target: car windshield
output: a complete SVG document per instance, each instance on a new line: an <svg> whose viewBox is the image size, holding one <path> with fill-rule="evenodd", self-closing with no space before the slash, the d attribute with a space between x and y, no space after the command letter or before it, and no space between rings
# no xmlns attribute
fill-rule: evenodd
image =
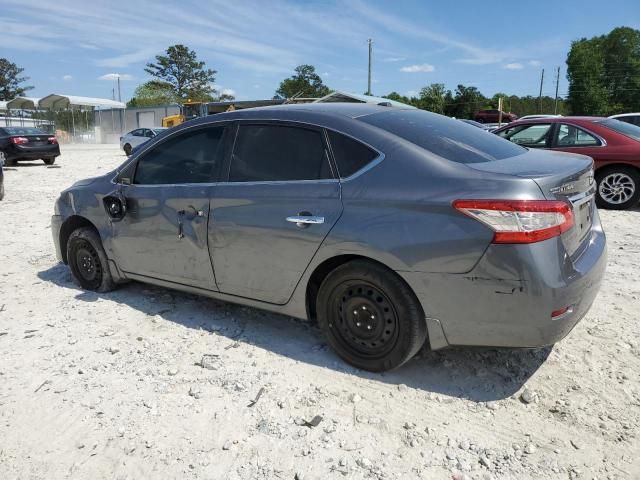
<svg viewBox="0 0 640 480"><path fill-rule="evenodd" d="M606 127L617 132L632 138L635 140L640 141L640 127L626 122L615 119L605 119L597 122Z"/></svg>
<svg viewBox="0 0 640 480"><path fill-rule="evenodd" d="M8 135L48 135L48 133L43 130L38 128L28 127L3 127L3 130L7 132Z"/></svg>
<svg viewBox="0 0 640 480"><path fill-rule="evenodd" d="M406 110L398 109L396 110L358 117L359 120L387 131L448 160L460 163L477 163L494 161L519 155L525 153L526 149L494 135L489 135L481 129L440 115L420 110Z"/></svg>

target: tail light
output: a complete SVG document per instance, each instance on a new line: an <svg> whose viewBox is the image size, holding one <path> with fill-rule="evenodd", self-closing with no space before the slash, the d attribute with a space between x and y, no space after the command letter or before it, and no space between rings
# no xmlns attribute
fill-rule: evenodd
<svg viewBox="0 0 640 480"><path fill-rule="evenodd" d="M519 244L534 243L558 236L571 228L574 224L573 212L569 204L561 201L531 200L456 200L453 204L454 208L479 221L495 231L493 242L499 244Z"/></svg>
<svg viewBox="0 0 640 480"><path fill-rule="evenodd" d="M51 144L58 144L57 138L54 136L50 136L52 137L48 137L48 143Z"/></svg>
<svg viewBox="0 0 640 480"><path fill-rule="evenodd" d="M28 143L29 142L28 138L24 137L11 137L11 142L16 145L23 145Z"/></svg>

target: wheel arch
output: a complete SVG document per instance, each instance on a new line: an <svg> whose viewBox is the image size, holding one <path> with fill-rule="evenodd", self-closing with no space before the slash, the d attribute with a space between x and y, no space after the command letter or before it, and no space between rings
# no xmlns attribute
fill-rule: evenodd
<svg viewBox="0 0 640 480"><path fill-rule="evenodd" d="M61 227L59 239L60 245L60 250L64 264L68 264L67 253L67 246L68 240L73 231L77 230L79 228L91 228L100 236L98 229L93 223L83 216L77 215L72 215L64 221Z"/></svg>
<svg viewBox="0 0 640 480"><path fill-rule="evenodd" d="M596 178L598 178L606 174L608 171L617 169L618 168L631 169L635 171L640 175L640 168L637 164L622 162L614 162L612 163L607 163L601 166L596 170L595 174Z"/></svg>
<svg viewBox="0 0 640 480"><path fill-rule="evenodd" d="M398 276L408 287L416 298L418 297L415 291L405 278L387 265L380 261L367 256L356 254L341 254L324 260L320 264L316 266L307 283L305 301L307 313L307 319L316 321L316 304L318 292L321 285L327 275L337 268L349 262L356 260L364 260L381 266Z"/></svg>

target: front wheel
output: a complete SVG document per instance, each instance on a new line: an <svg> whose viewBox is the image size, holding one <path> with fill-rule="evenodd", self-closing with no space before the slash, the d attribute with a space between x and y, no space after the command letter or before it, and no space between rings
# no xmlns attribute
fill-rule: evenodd
<svg viewBox="0 0 640 480"><path fill-rule="evenodd" d="M598 207L607 209L624 210L632 207L636 205L640 199L640 173L635 169L628 167L621 166L606 169L598 173L597 178L597 189L596 202Z"/></svg>
<svg viewBox="0 0 640 480"><path fill-rule="evenodd" d="M355 260L338 267L327 276L320 288L317 300L318 321L327 336L328 341L340 357L349 363L361 369L378 372L397 368L412 358L423 345L427 337L426 322L419 302L407 284L394 272L378 264L362 260Z"/></svg>
<svg viewBox="0 0 640 480"><path fill-rule="evenodd" d="M129 156L130 156L132 152L132 148L130 144L129 145L128 143L124 145L123 149L126 155Z"/></svg>
<svg viewBox="0 0 640 480"><path fill-rule="evenodd" d="M71 233L67 243L67 257L68 263L74 278L81 287L87 290L101 292L107 292L114 289L115 285L110 272L107 257L102 245L100 238L96 231L90 228L80 228Z"/></svg>
<svg viewBox="0 0 640 480"><path fill-rule="evenodd" d="M55 157L52 157L48 158L43 158L45 165L53 165L55 162Z"/></svg>

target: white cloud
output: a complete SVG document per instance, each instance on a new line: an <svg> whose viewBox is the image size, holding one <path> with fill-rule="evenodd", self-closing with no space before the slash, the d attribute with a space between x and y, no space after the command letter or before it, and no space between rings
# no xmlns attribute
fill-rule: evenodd
<svg viewBox="0 0 640 480"><path fill-rule="evenodd" d="M398 62L406 60L406 57L388 57L381 60L384 62Z"/></svg>
<svg viewBox="0 0 640 480"><path fill-rule="evenodd" d="M523 64L521 63L516 63L518 62L514 63L509 63L504 65L503 67L504 69L513 70L520 70L524 68Z"/></svg>
<svg viewBox="0 0 640 480"><path fill-rule="evenodd" d="M531 66L534 67L538 67L542 65L542 62L541 62L537 60L531 60L527 63Z"/></svg>
<svg viewBox="0 0 640 480"><path fill-rule="evenodd" d="M236 94L235 90L228 88L223 88L220 93L223 95L235 96Z"/></svg>
<svg viewBox="0 0 640 480"><path fill-rule="evenodd" d="M323 77L329 77L330 75L330 73L329 72L325 72L320 75Z"/></svg>
<svg viewBox="0 0 640 480"><path fill-rule="evenodd" d="M102 80L113 81L118 79L119 78L124 81L131 80L133 80L133 76L129 74L109 73L98 77L98 80Z"/></svg>
<svg viewBox="0 0 640 480"><path fill-rule="evenodd" d="M418 95L418 91L414 90L410 90L406 92L406 95L409 97L414 97Z"/></svg>
<svg viewBox="0 0 640 480"><path fill-rule="evenodd" d="M400 71L408 73L427 72L433 72L436 68L432 65L428 64L424 63L426 64L419 64L407 66L401 68Z"/></svg>
<svg viewBox="0 0 640 480"><path fill-rule="evenodd" d="M72 80L73 77L70 75L65 75L61 78L63 78L63 80L68 81Z"/></svg>

